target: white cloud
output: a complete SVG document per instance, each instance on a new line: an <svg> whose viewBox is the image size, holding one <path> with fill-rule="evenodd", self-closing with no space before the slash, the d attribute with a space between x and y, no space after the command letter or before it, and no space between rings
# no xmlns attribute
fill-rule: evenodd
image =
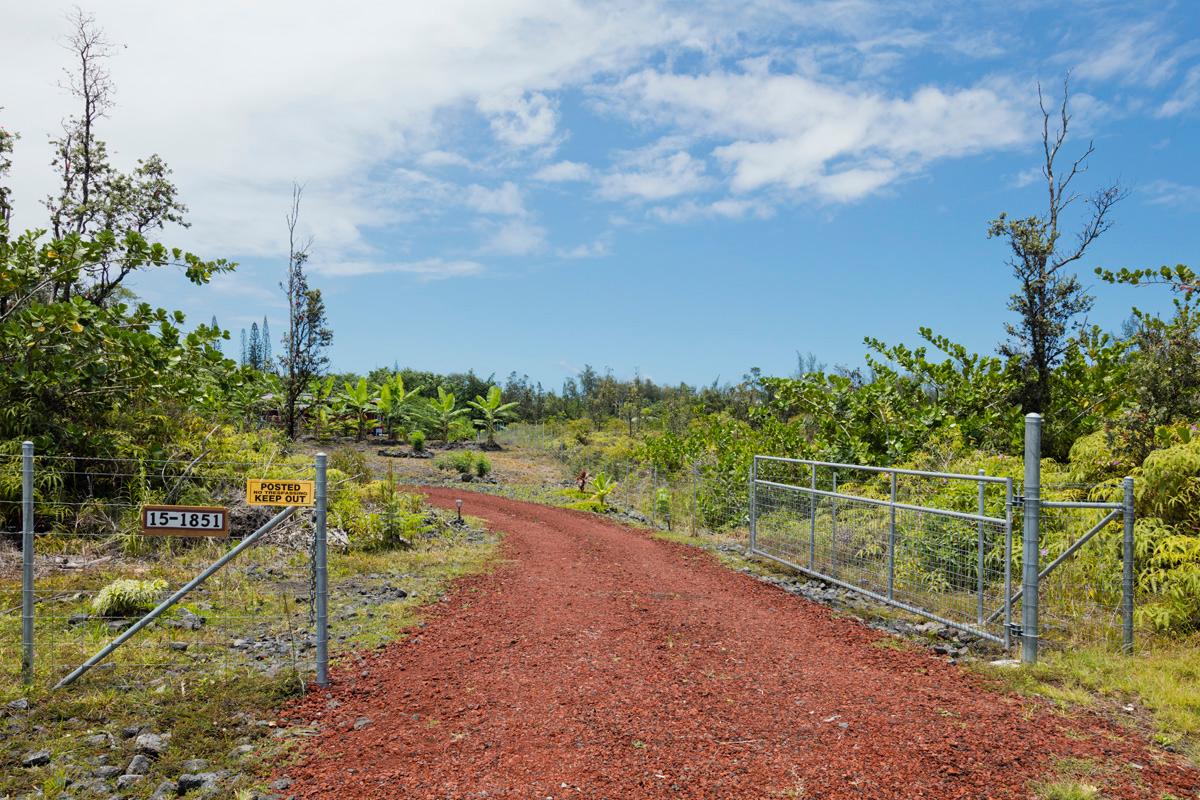
<svg viewBox="0 0 1200 800"><path fill-rule="evenodd" d="M750 218L767 219L774 215L774 209L766 202L741 198L725 198L709 203L699 203L690 200L674 206L656 206L648 212L651 217L660 221L670 223L685 223L700 219L722 218L727 219L741 219Z"/></svg>
<svg viewBox="0 0 1200 800"><path fill-rule="evenodd" d="M412 275L423 281L437 280L478 275L485 271L483 265L473 260L445 260L437 258L408 262L354 261L313 262L312 269L315 273L329 277L352 277L390 273L399 273Z"/></svg>
<svg viewBox="0 0 1200 800"><path fill-rule="evenodd" d="M512 256L529 255L540 251L544 248L547 237L547 229L525 220L515 219L496 226L481 248L481 252L490 254Z"/></svg>
<svg viewBox="0 0 1200 800"><path fill-rule="evenodd" d="M705 173L705 164L684 150L673 149L673 140L664 140L647 148L625 154L622 165L612 172L603 176L599 182L599 196L609 199L631 199L655 201L704 190L712 183Z"/></svg>
<svg viewBox="0 0 1200 800"><path fill-rule="evenodd" d="M534 179L545 182L561 182L586 181L591 177L592 171L589 165L582 163L570 161L561 161L542 168L533 175Z"/></svg>
<svg viewBox="0 0 1200 800"><path fill-rule="evenodd" d="M499 187L491 189L475 184L468 186L466 190L466 205L480 213L496 215L521 216L526 213L519 188L512 182L505 182Z"/></svg>
<svg viewBox="0 0 1200 800"><path fill-rule="evenodd" d="M1171 117L1176 116L1200 105L1200 64L1191 68L1186 74L1180 85L1168 100L1162 104L1157 114L1162 117Z"/></svg>
<svg viewBox="0 0 1200 800"><path fill-rule="evenodd" d="M1195 42L1178 48L1174 44L1175 37L1171 32L1163 29L1157 20L1150 19L1131 24L1123 23L1100 32L1090 32L1087 43L1084 47L1064 53L1063 60L1073 64L1072 76L1083 80L1110 81L1154 87L1162 84L1174 74L1182 60L1196 51Z"/></svg>
<svg viewBox="0 0 1200 800"><path fill-rule="evenodd" d="M423 213L422 203L396 193L379 174L388 164L425 159L424 165L450 164L451 158L430 153L444 150L457 113L477 107L485 111L499 141L516 146L543 145L559 137L554 93L610 71L624 72L651 50L691 35L684 14L629 0L598 6L571 0L550 4L524 0L500 0L483 4L454 0L430 4L368 2L337 7L314 0L264 0L249 5L233 0L188 5L97 0L88 6L119 47L111 62L117 105L100 127L119 167L128 168L136 157L158 152L173 168L194 227L171 235L171 241L217 255L277 254L285 249L283 220L293 179L307 184L304 216L321 252L335 256L362 254L369 231ZM19 227L33 227L45 219L37 200L52 191L46 139L75 107L56 84L69 57L59 46L73 0L51 0L43 3L6 3L0 34L0 74L5 75L3 125L21 132L12 179Z"/></svg>
<svg viewBox="0 0 1200 800"><path fill-rule="evenodd" d="M457 153L437 149L426 152L417 158L417 163L424 167L433 168L448 166L467 167L473 166L471 161L465 157Z"/></svg>
<svg viewBox="0 0 1200 800"><path fill-rule="evenodd" d="M582 243L570 248L560 248L555 252L559 258L573 260L602 257L608 255L610 251L610 244L607 238L601 238L589 243Z"/></svg>
<svg viewBox="0 0 1200 800"><path fill-rule="evenodd" d="M556 104L544 94L537 92L522 95L518 93L508 92L478 100L478 108L490 117L490 125L494 136L503 143L518 147L536 147L551 144L555 138L558 120Z"/></svg>
<svg viewBox="0 0 1200 800"><path fill-rule="evenodd" d="M1148 195L1148 204L1172 206L1191 210L1200 210L1200 186L1182 184L1168 180L1155 180L1145 185L1143 189Z"/></svg>
<svg viewBox="0 0 1200 800"><path fill-rule="evenodd" d="M1045 179L1041 167L1030 167L1020 171L1011 179L1011 186L1015 188L1023 188Z"/></svg>
<svg viewBox="0 0 1200 800"><path fill-rule="evenodd" d="M734 192L749 192L771 186L814 193L822 199L841 202L859 199L936 160L1017 145L1028 140L1029 116L1011 86L997 82L952 91L926 86L905 97L890 97L876 91L818 81L799 75L716 71L694 76L645 70L625 78L612 92L621 108L655 122L728 143L715 147L712 154L729 169Z"/></svg>

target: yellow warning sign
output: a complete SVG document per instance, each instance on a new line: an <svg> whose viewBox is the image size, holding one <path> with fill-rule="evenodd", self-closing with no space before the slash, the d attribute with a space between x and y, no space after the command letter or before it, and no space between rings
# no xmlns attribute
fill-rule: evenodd
<svg viewBox="0 0 1200 800"><path fill-rule="evenodd" d="M310 480L270 479L248 479L246 493L248 505L313 507L315 503L315 482Z"/></svg>

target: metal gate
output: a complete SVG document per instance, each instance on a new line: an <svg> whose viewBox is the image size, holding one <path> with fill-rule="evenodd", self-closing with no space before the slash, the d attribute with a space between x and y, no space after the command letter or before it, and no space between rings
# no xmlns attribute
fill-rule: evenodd
<svg viewBox="0 0 1200 800"><path fill-rule="evenodd" d="M750 552L826 581L964 632L1008 647L1011 629L1012 479L876 467L756 455L753 460L750 500ZM933 506L920 502L928 481L963 486L977 498L973 511Z"/></svg>
<svg viewBox="0 0 1200 800"><path fill-rule="evenodd" d="M1041 482L1041 416L1026 416L1024 481L1019 494L1014 491L1014 478L902 469L755 455L751 465L749 501L749 552L827 582L1010 649L1014 638L1022 643L1022 661L1034 663L1046 621L1039 616L1039 595L1050 577L1111 523L1123 523L1119 584L1105 587L1108 594L1119 597L1122 649L1129 653L1133 646L1134 479L1124 478L1119 501L1043 500ZM1095 524L1072 540L1043 567L1042 512L1070 509L1102 514ZM1020 550L1014 553L1014 527ZM1022 516L1014 526L1017 508Z"/></svg>

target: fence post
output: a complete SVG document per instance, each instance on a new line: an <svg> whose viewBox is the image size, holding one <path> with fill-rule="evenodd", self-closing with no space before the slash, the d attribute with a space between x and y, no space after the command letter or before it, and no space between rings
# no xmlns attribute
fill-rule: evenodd
<svg viewBox="0 0 1200 800"><path fill-rule="evenodd" d="M984 605L985 601L984 597L985 585L984 577L985 563L985 525L981 520L978 524L977 562L977 621L980 626L984 625L985 611ZM978 513L980 517L985 516L986 507L985 502L985 482L981 480L978 484ZM982 477L986 474L984 469L979 469L978 474Z"/></svg>
<svg viewBox="0 0 1200 800"><path fill-rule="evenodd" d="M326 521L327 499L327 455L319 452L316 456L314 556L316 648L316 683L323 688L328 685L328 591Z"/></svg>
<svg viewBox="0 0 1200 800"><path fill-rule="evenodd" d="M29 440L22 443L22 646L22 680L27 686L33 682L34 672L34 609L35 603L34 580L34 504L33 481L33 444Z"/></svg>
<svg viewBox="0 0 1200 800"><path fill-rule="evenodd" d="M836 576L836 545L837 523L837 497L831 497L831 535L829 551L829 569L830 575ZM837 491L837 472L835 468L832 472L831 487L832 492L836 495Z"/></svg>
<svg viewBox="0 0 1200 800"><path fill-rule="evenodd" d="M1040 548L1040 472L1042 416L1031 412L1025 419L1024 491L1023 514L1024 518L1023 537L1022 624L1022 663L1032 664L1037 662L1039 631L1039 570Z"/></svg>
<svg viewBox="0 0 1200 800"><path fill-rule="evenodd" d="M693 461L692 470L692 496L693 502L692 506L691 535L695 536L698 535L700 529L698 491L699 475L699 467L697 463Z"/></svg>
<svg viewBox="0 0 1200 800"><path fill-rule="evenodd" d="M812 493L810 496L810 537L809 560L809 570L815 569L815 536L818 498L816 494L816 465L811 465L811 485Z"/></svg>
<svg viewBox="0 0 1200 800"><path fill-rule="evenodd" d="M1012 562L1014 495L1013 478L1006 478L1005 507L1005 535L1004 588L1004 620L1003 634L1005 652L1011 651L1012 617Z"/></svg>
<svg viewBox="0 0 1200 800"><path fill-rule="evenodd" d="M750 473L750 478L749 497L750 501L749 530L749 552L754 554L756 547L756 526L757 518L756 495L757 467L757 455L753 455Z"/></svg>
<svg viewBox="0 0 1200 800"><path fill-rule="evenodd" d="M1129 655L1133 652L1134 594L1134 527L1135 521L1134 498L1134 478L1125 476L1123 483L1123 515L1124 513L1122 600L1123 633L1122 650Z"/></svg>
<svg viewBox="0 0 1200 800"><path fill-rule="evenodd" d="M897 490L897 474L893 471L890 475L890 506L888 540L888 599L894 601L895 565L896 512Z"/></svg>

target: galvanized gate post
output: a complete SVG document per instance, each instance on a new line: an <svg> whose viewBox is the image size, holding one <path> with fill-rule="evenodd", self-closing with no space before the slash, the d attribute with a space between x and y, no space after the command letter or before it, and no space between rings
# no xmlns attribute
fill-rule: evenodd
<svg viewBox="0 0 1200 800"><path fill-rule="evenodd" d="M811 485L812 493L810 496L810 537L809 560L809 569L813 569L815 565L815 536L818 498L816 494L816 468L815 464L811 466Z"/></svg>
<svg viewBox="0 0 1200 800"><path fill-rule="evenodd" d="M984 578L985 562L985 525L981 520L978 524L977 561L977 622L981 627L984 623L985 613L984 600L985 584ZM986 509L985 502L985 482L981 480L978 484L978 513L980 517L985 516ZM982 478L987 473L981 468L978 473Z"/></svg>
<svg viewBox="0 0 1200 800"><path fill-rule="evenodd" d="M1014 495L1013 478L1006 478L1005 487L1005 539L1004 572L1003 640L1006 653L1011 650L1012 620L1012 574Z"/></svg>
<svg viewBox="0 0 1200 800"><path fill-rule="evenodd" d="M1029 664L1036 663L1038 654L1039 622L1038 604L1039 594L1040 522L1041 503L1040 496L1041 427L1043 419L1039 414L1031 413L1026 416L1025 433L1024 477L1024 500L1022 608L1022 662Z"/></svg>
<svg viewBox="0 0 1200 800"><path fill-rule="evenodd" d="M888 539L888 584L887 595L889 600L894 600L895 566L896 511L897 491L897 474L893 471L890 475L890 509Z"/></svg>
<svg viewBox="0 0 1200 800"><path fill-rule="evenodd" d="M316 649L316 683L322 687L328 686L328 603L327 540L326 524L327 510L327 457L325 453L318 453L316 457L314 554Z"/></svg>
<svg viewBox="0 0 1200 800"><path fill-rule="evenodd" d="M752 459L750 474L749 495L750 495L749 536L749 552L754 554L756 547L757 539L756 535L757 513L756 492L757 470L757 454Z"/></svg>
<svg viewBox="0 0 1200 800"><path fill-rule="evenodd" d="M27 685L32 683L34 674L34 609L35 603L34 580L34 506L33 483L33 444L29 440L22 443L22 646L22 682Z"/></svg>
<svg viewBox="0 0 1200 800"><path fill-rule="evenodd" d="M1122 572L1122 609L1123 627L1122 650L1128 654L1133 652L1134 592L1134 535L1135 515L1134 506L1134 481L1132 477L1125 477L1123 483L1123 512L1124 518Z"/></svg>
<svg viewBox="0 0 1200 800"><path fill-rule="evenodd" d="M831 509L830 513L831 517L831 535L829 551L829 573L836 576L836 547L837 525L837 497L830 497ZM832 475L831 486L833 495L837 495L837 472L835 468Z"/></svg>

